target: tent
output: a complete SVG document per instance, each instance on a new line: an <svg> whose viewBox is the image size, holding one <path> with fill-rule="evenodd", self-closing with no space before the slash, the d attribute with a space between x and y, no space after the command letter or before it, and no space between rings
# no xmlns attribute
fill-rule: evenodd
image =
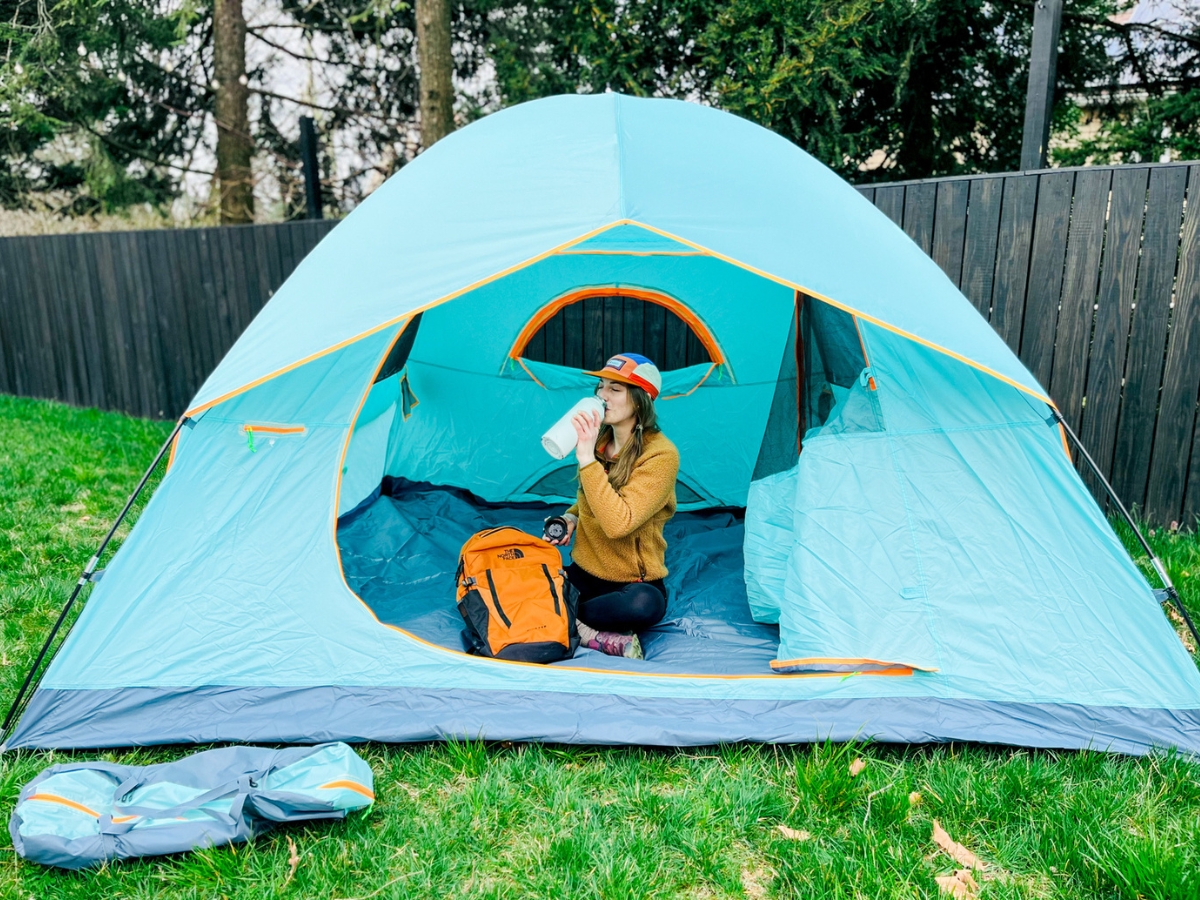
<svg viewBox="0 0 1200 900"><path fill-rule="evenodd" d="M1045 391L935 264L854 189L788 141L737 117L694 104L610 95L552 97L496 113L448 137L401 170L331 232L278 291L199 390L177 436L168 471L44 676L8 746L83 747L181 742L484 739L684 745L741 740L972 741L1141 753L1160 746L1200 752L1200 676L1149 587L1079 477ZM679 513L669 526L670 605L665 621L646 635L644 662L587 653L543 667L467 656L458 638L451 569L464 536L505 521L531 529L574 495L573 469L540 449L540 433L594 383L565 334L584 323L584 355L654 346L671 359L658 405L663 428L680 449Z"/></svg>

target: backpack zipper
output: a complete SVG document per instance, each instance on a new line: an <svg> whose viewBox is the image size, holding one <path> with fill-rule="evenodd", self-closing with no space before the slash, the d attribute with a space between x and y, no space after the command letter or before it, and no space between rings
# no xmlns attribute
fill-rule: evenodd
<svg viewBox="0 0 1200 900"><path fill-rule="evenodd" d="M562 614L559 600L559 596L552 577L546 564L542 564L541 567L548 581L554 603L555 614L561 617Z"/></svg>
<svg viewBox="0 0 1200 900"><path fill-rule="evenodd" d="M504 612L500 604L492 576L492 571L489 567L486 571L486 575L490 592L491 592L494 606L497 613L507 628L511 628L511 622Z"/></svg>

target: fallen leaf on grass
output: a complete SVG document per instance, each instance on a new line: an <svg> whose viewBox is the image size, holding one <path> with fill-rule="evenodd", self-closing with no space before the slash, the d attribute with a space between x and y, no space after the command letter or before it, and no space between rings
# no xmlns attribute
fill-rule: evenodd
<svg viewBox="0 0 1200 900"><path fill-rule="evenodd" d="M811 834L806 830L799 830L793 829L788 826L780 823L777 827L782 836L790 840L805 841L811 839Z"/></svg>
<svg viewBox="0 0 1200 900"><path fill-rule="evenodd" d="M921 804L923 800L922 794L917 791L912 791L908 796L908 801L911 806L917 806Z"/></svg>
<svg viewBox="0 0 1200 900"><path fill-rule="evenodd" d="M978 885L972 877L969 869L960 869L951 875L937 876L935 880L941 893L947 894L959 900L973 900L978 897Z"/></svg>
<svg viewBox="0 0 1200 900"><path fill-rule="evenodd" d="M300 862L300 858L297 847L293 839L289 836L287 839L289 851L288 866L289 864L289 871L282 887L286 887L294 877L297 871Z"/></svg>
<svg viewBox="0 0 1200 900"><path fill-rule="evenodd" d="M861 773L865 769L867 764L865 760L861 758L857 758L850 764L849 771L851 777L855 777Z"/></svg>
<svg viewBox="0 0 1200 900"><path fill-rule="evenodd" d="M961 844L953 840L949 835L940 825L938 821L934 819L932 839L946 853L962 865L972 869L982 870L986 866L974 853Z"/></svg>

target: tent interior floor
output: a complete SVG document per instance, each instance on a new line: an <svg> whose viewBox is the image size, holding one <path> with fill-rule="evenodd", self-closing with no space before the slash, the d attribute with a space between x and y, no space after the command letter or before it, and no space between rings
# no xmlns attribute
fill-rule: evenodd
<svg viewBox="0 0 1200 900"><path fill-rule="evenodd" d="M339 520L338 539L346 581L381 621L433 643L462 653L462 620L456 608L454 576L461 547L472 533L506 524L539 535L544 518L562 510L562 505L528 504L486 504L462 490L415 484L388 478L384 486L388 490L356 507ZM552 665L673 674L768 675L779 644L778 627L752 621L743 580L743 521L740 509L677 513L667 526L668 608L664 620L641 636L645 660L615 658L581 647L573 658Z"/></svg>

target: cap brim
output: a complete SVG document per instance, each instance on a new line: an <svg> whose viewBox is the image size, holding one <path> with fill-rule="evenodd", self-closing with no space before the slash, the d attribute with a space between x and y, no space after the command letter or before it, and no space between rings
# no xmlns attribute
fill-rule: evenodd
<svg viewBox="0 0 1200 900"><path fill-rule="evenodd" d="M647 391L651 395L651 399L656 399L659 389L656 389L646 381L635 381L630 377L611 369L603 369L598 371L588 371L586 370L582 373L626 384L631 386L635 386Z"/></svg>

